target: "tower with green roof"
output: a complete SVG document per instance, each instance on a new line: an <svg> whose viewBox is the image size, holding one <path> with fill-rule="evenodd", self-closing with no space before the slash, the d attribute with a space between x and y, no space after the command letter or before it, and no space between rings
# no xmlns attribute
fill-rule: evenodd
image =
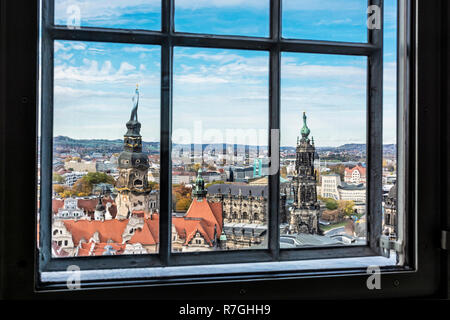
<svg viewBox="0 0 450 320"><path fill-rule="evenodd" d="M320 207L317 197L317 184L314 166L314 162L316 158L316 150L314 144L314 139L308 139L311 132L308 126L306 113L304 111L303 116L303 125L300 131L301 138L297 138L295 173L292 183L292 189L294 196L294 208L291 212L289 220L289 229L291 233L322 234L319 227Z"/></svg>
<svg viewBox="0 0 450 320"><path fill-rule="evenodd" d="M198 200L200 200L206 197L207 191L205 188L205 184L204 180L202 176L202 170L201 167L198 171L198 173L192 193L194 198L195 198Z"/></svg>

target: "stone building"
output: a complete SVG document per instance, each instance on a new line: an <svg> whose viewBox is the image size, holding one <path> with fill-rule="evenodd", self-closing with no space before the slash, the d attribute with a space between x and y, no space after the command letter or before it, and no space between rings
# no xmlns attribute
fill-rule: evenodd
<svg viewBox="0 0 450 320"><path fill-rule="evenodd" d="M209 187L208 189L207 198L211 201L221 203L223 208L223 215L224 223L237 223L260 224L267 224L267 204L268 186L258 186L223 184L217 184Z"/></svg>
<svg viewBox="0 0 450 320"><path fill-rule="evenodd" d="M140 133L141 124L138 121L137 112L139 100L139 91L136 87L136 93L133 99L134 105L130 119L126 125L128 130L124 137L124 150L119 156L118 160L119 172L119 176L116 182L116 189L119 193L116 198L117 212L116 219L120 220L129 218L132 211L143 211L147 216L150 212L149 203L149 197L151 190L148 181L149 160L146 154L142 152L142 137Z"/></svg>
<svg viewBox="0 0 450 320"><path fill-rule="evenodd" d="M289 233L322 234L319 227L320 205L317 199L317 185L316 176L314 168L314 164L316 153L313 139L309 139L310 130L306 122L307 118L305 112L303 115L303 127L301 130L301 139L297 143L296 153L295 174L292 180L292 185L294 197L293 205L290 211L289 222Z"/></svg>
<svg viewBox="0 0 450 320"><path fill-rule="evenodd" d="M397 184L394 185L390 190L384 204L384 218L383 225L384 223L383 234L395 238L397 233L396 227L397 225Z"/></svg>
<svg viewBox="0 0 450 320"><path fill-rule="evenodd" d="M56 214L52 217L56 220L67 220L71 219L75 220L86 219L90 219L89 215L81 208L78 207L78 199L74 198L66 198L68 199L64 199L64 204L62 208L58 208Z"/></svg>

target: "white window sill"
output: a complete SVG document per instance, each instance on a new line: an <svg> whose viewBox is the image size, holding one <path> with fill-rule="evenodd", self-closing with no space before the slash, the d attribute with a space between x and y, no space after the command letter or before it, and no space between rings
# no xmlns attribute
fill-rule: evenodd
<svg viewBox="0 0 450 320"><path fill-rule="evenodd" d="M370 266L376 266L383 267L396 265L395 254L391 254L391 258L380 257L382 256L351 258L292 261L252 263L205 265L144 268L113 269L97 270L81 270L80 275L81 282L92 280L122 280L130 278L156 279L160 277L185 277L202 275L207 276L212 276L221 274L234 275L241 273L255 273L269 271L277 271L281 272L314 270L315 271L324 271L328 269L355 269L366 268ZM41 281L47 283L57 283L66 282L69 278L74 276L73 272L62 271L60 272L45 272L41 273Z"/></svg>

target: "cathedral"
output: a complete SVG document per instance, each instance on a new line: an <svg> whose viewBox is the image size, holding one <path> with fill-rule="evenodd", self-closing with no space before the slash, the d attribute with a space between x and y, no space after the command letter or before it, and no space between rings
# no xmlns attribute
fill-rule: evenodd
<svg viewBox="0 0 450 320"><path fill-rule="evenodd" d="M296 156L295 170L292 182L292 189L294 197L294 201L289 216L289 228L288 232L295 234L299 233L314 234L322 234L319 227L320 205L317 199L317 181L314 166L314 162L316 155L316 151L313 138L309 139L310 130L307 125L307 118L305 113L303 113L303 126L301 130L301 139L297 139Z"/></svg>
<svg viewBox="0 0 450 320"><path fill-rule="evenodd" d="M127 131L124 137L124 150L118 157L119 176L116 182L116 188L119 193L116 199L117 211L116 219L121 220L128 219L133 212L138 212L145 215L149 215L150 211L149 205L151 189L148 182L148 177L149 161L147 155L142 152L142 138L140 134L141 125L137 116L137 112L139 101L139 91L136 87L136 92L133 98L133 108L131 114L130 120L126 123Z"/></svg>

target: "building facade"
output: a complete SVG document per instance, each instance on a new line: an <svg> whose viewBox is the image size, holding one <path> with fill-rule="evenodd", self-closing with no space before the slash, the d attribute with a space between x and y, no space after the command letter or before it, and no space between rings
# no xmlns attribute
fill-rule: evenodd
<svg viewBox="0 0 450 320"><path fill-rule="evenodd" d="M354 184L366 184L366 168L358 165L352 168L345 168L345 171L344 182Z"/></svg>

